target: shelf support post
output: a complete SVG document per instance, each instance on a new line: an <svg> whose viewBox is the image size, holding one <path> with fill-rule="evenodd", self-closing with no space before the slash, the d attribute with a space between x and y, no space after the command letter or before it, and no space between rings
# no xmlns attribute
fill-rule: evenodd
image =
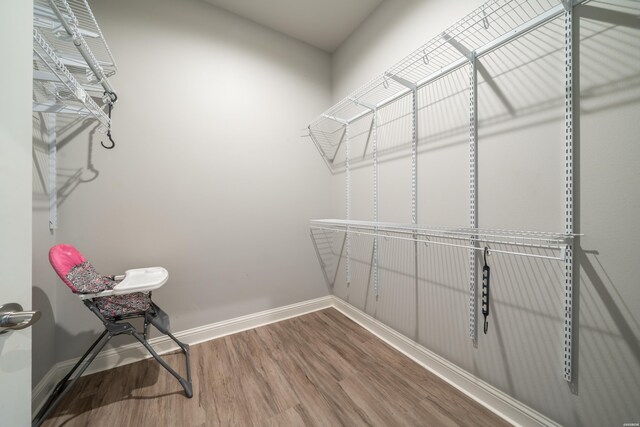
<svg viewBox="0 0 640 427"><path fill-rule="evenodd" d="M573 77L573 6L571 1L565 1L564 24L565 84L565 214L565 233L570 236L574 231L573 200L573 148L574 142L573 121L573 98L574 94ZM564 379L571 383L572 379L572 325L573 303L573 244L570 239L566 245L564 262L565 267L564 308L564 338L563 342L564 354Z"/></svg>
<svg viewBox="0 0 640 427"><path fill-rule="evenodd" d="M375 228L375 233L373 245L373 271L374 293L377 300L378 296L378 250L378 220L379 222L378 213L378 158L377 151L378 147L377 140L377 107L372 110L373 117L372 122L372 133L373 155L373 219L376 225Z"/></svg>
<svg viewBox="0 0 640 427"><path fill-rule="evenodd" d="M411 214L412 224L415 226L418 222L418 209L417 196L418 178L417 163L418 127L418 98L417 93L418 87L416 83L407 80L400 76L389 73L385 73L386 76L394 80L401 85L405 87L410 91L412 96L411 137ZM418 273L418 237L415 228L412 236L414 243L414 272L416 295L417 294L419 278Z"/></svg>
<svg viewBox="0 0 640 427"><path fill-rule="evenodd" d="M416 322L415 331L416 342L419 338L419 333L420 327L418 306L419 308L419 267L418 244L418 235L416 226L418 222L418 196L417 192L418 182L418 153L417 149L418 141L418 96L417 87L414 83L411 88L412 98L412 149L411 172L412 223L414 226L413 234L414 250L414 275L415 297Z"/></svg>
<svg viewBox="0 0 640 427"><path fill-rule="evenodd" d="M49 195L49 229L53 230L57 228L57 185L56 181L57 175L57 151L56 142L57 138L56 131L56 113L47 113L43 114L46 125L47 137L49 168L49 187L48 191Z"/></svg>
<svg viewBox="0 0 640 427"><path fill-rule="evenodd" d="M385 73L385 75L411 91L412 97L412 110L411 123L412 129L411 142L412 146L411 165L411 212L412 224L417 224L417 148L418 134L417 115L418 111L417 104L417 90L418 88L416 84L401 77L390 73Z"/></svg>
<svg viewBox="0 0 640 427"><path fill-rule="evenodd" d="M345 155L346 165L345 176L346 186L345 197L346 217L347 221L351 221L351 183L350 154L351 147L349 129L349 124L345 122L345 132L344 136L345 140ZM349 226L347 226L346 239L346 279L347 287L349 287L351 282L351 238Z"/></svg>
<svg viewBox="0 0 640 427"><path fill-rule="evenodd" d="M477 115L477 62L475 52L471 52L470 56L469 85L469 162L470 179L469 181L470 223L470 229L476 229L478 225L477 218L477 155L478 151L477 144L477 126L478 122ZM470 240L469 259L469 336L475 346L477 346L477 329L476 320L477 298L476 296L477 290L476 254L477 240L477 236L472 236Z"/></svg>

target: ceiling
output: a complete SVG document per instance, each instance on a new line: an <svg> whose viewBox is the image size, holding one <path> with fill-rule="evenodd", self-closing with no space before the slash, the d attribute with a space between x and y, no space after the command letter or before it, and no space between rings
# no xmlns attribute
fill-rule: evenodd
<svg viewBox="0 0 640 427"><path fill-rule="evenodd" d="M340 45L383 0L203 0L209 3L236 14L247 19L331 53Z"/></svg>

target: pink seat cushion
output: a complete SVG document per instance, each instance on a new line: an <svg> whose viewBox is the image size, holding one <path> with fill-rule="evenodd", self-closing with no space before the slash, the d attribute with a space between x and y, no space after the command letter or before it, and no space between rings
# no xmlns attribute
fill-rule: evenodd
<svg viewBox="0 0 640 427"><path fill-rule="evenodd" d="M74 293L96 293L113 288L117 283L112 276L101 276L79 251L75 247L65 244L60 244L51 248L49 255L50 262L57 274ZM124 295L96 298L96 305L103 315L111 317L146 311L149 307L150 299L148 294L139 292Z"/></svg>
<svg viewBox="0 0 640 427"><path fill-rule="evenodd" d="M80 265L86 262L86 258L73 246L66 244L60 244L51 248L49 252L49 259L53 268L66 285L75 293L81 292L67 277L71 270Z"/></svg>

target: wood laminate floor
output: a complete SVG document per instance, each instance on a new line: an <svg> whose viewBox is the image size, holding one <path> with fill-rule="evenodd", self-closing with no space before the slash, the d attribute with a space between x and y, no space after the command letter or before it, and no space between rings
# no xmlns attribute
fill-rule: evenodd
<svg viewBox="0 0 640 427"><path fill-rule="evenodd" d="M53 426L365 426L509 426L506 422L427 371L334 309L328 309L221 338L191 347L194 398L187 399L177 381L151 359L81 378L44 426ZM176 353L166 357L168 363L184 372L183 355Z"/></svg>

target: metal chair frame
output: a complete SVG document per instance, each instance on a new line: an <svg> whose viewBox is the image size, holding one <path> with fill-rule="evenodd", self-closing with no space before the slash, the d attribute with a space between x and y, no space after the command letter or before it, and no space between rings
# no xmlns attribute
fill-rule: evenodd
<svg viewBox="0 0 640 427"><path fill-rule="evenodd" d="M120 316L109 317L103 315L97 307L96 298L82 300L84 304L102 321L105 329L65 377L57 383L53 391L32 422L32 427L37 427L42 424L86 370L99 353L114 336L121 335L131 335L139 341L159 363L163 367L176 378L183 388L186 395L189 399L193 396L190 363L189 345L181 342L169 331L168 316L154 303L150 300L150 305L147 311ZM180 348L185 355L187 376L185 379L163 360L148 342L149 325L153 325L161 332L173 340ZM126 320L144 317L144 327L142 333ZM151 291L148 296L151 300Z"/></svg>

